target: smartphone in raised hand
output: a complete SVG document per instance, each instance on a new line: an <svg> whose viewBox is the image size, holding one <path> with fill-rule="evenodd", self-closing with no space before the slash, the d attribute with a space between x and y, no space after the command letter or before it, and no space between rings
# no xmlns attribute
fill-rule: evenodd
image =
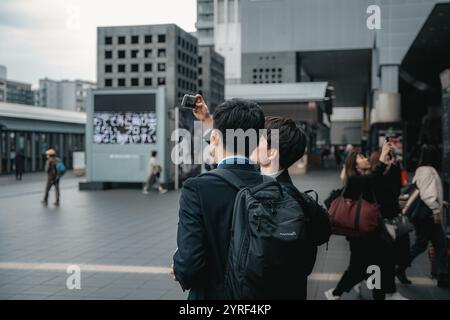
<svg viewBox="0 0 450 320"><path fill-rule="evenodd" d="M196 106L196 97L192 95L185 94L183 97L181 104L182 109L183 108L194 109Z"/></svg>

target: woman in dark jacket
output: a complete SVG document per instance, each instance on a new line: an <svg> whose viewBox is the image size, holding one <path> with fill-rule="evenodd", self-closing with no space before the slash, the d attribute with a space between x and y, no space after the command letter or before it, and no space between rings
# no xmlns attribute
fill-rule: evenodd
<svg viewBox="0 0 450 320"><path fill-rule="evenodd" d="M401 193L402 184L401 179L401 170L398 163L397 163L390 153L388 157L387 167L382 177L382 183L377 185L375 192L380 207L381 213L383 218L391 219L399 215L401 211L398 199ZM391 289L385 293L390 293L389 291L395 290L395 278L392 272L394 272L401 283L406 284L411 284L411 282L406 276L405 270L409 265L409 254L410 242L409 233L396 239L389 251L390 255L386 255L387 261L389 265L389 271L387 276L390 278L391 286ZM373 152L370 160L372 168L374 168L380 157L380 152ZM396 264L397 269L394 268Z"/></svg>
<svg viewBox="0 0 450 320"><path fill-rule="evenodd" d="M374 234L363 237L348 237L351 252L350 261L350 265L341 278L336 288L326 291L325 295L328 300L339 300L344 292L348 292L356 285L371 275L367 273L367 267L373 265L379 266L381 271L381 289L374 289L372 292L374 299L381 300L385 298L385 288L389 290L389 284L383 275L386 268L383 256L386 249L385 244L381 236L381 231ZM361 196L365 200L369 202L376 202L376 194L377 186L382 185L382 178L385 171L388 160L388 155L391 150L391 144L387 142L383 146L379 161L373 170L367 158L359 152L351 152L346 159L344 178L345 188L344 197L356 200ZM388 299L406 299L397 293L389 295Z"/></svg>

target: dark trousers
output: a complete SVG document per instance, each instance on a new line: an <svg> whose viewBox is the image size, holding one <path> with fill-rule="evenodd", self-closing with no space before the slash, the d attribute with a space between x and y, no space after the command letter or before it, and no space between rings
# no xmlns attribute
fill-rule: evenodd
<svg viewBox="0 0 450 320"><path fill-rule="evenodd" d="M435 252L437 272L437 276L448 274L448 263L447 240L446 236L443 229L441 225L435 224L433 220L429 219L430 220L425 220L420 223L415 224L416 237L415 241L411 247L410 252L410 264L420 254L427 250L428 243L431 242L434 248Z"/></svg>
<svg viewBox="0 0 450 320"><path fill-rule="evenodd" d="M156 188L158 188L160 184L159 185L159 180L157 176L153 174L151 175L150 175L147 181L147 185L146 187L148 191L152 190L152 189L156 184Z"/></svg>
<svg viewBox="0 0 450 320"><path fill-rule="evenodd" d="M396 292L395 277L395 263L393 247L385 243L380 239L376 237L368 238L355 238L349 239L350 249L350 265L344 273L339 282L333 294L340 296L345 292L349 292L357 284L371 276L367 271L368 266L375 265L379 267L381 272L381 289L372 289L372 295L375 300L383 300L386 293L392 293Z"/></svg>
<svg viewBox="0 0 450 320"><path fill-rule="evenodd" d="M48 179L47 182L45 191L44 202L46 202L47 204L48 200L49 192L52 186L54 186L55 190L56 199L55 202L59 204L60 198L59 179L52 180Z"/></svg>
<svg viewBox="0 0 450 320"><path fill-rule="evenodd" d="M16 170L16 180L22 180L22 176L23 172L19 170Z"/></svg>
<svg viewBox="0 0 450 320"><path fill-rule="evenodd" d="M406 268L410 266L410 239L409 234L406 234L396 239L394 244L395 258L395 264L402 268Z"/></svg>

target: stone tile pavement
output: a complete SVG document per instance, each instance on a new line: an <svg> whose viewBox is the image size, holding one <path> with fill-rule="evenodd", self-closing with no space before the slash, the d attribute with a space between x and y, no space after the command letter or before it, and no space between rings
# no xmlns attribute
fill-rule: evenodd
<svg viewBox="0 0 450 320"><path fill-rule="evenodd" d="M177 206L179 194L173 191L162 195L154 193L145 196L138 190L114 190L90 192L77 190L80 179L68 172L61 182L61 207L57 208L51 206L44 208L40 204L44 187L44 177L41 173L24 175L24 181L16 182L12 176L0 176L0 299L185 299L187 295L168 275L171 258L176 247ZM323 292L335 285L348 264L348 246L343 237L333 237L327 250L321 247L314 271L309 280L308 299L324 299ZM417 285L409 286L399 285L399 292L412 299L450 299L450 290L439 290L429 278L429 264L424 253L408 272ZM321 201L325 198L330 190L339 185L338 172L330 170L312 172L294 179L298 187L303 190L312 188L318 191ZM66 283L70 275L66 271L69 265L78 265L81 270L81 289L68 290ZM345 299L358 299L354 293L350 293ZM370 294L365 290L363 296L370 300Z"/></svg>

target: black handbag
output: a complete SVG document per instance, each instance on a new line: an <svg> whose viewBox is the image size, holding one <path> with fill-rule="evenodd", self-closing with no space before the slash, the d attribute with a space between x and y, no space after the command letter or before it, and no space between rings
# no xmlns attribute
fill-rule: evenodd
<svg viewBox="0 0 450 320"><path fill-rule="evenodd" d="M415 183L406 186L403 193L404 194L408 194L409 198L405 207L403 211L403 214L408 217L411 222L415 223L419 223L425 220L433 218L432 211L423 201L420 196L419 191Z"/></svg>
<svg viewBox="0 0 450 320"><path fill-rule="evenodd" d="M413 225L407 216L403 214L400 214L394 218L390 219L385 218L384 220L383 218L383 223L384 231L388 234L392 241L394 241L399 238L407 234L408 234L414 230L414 226Z"/></svg>

